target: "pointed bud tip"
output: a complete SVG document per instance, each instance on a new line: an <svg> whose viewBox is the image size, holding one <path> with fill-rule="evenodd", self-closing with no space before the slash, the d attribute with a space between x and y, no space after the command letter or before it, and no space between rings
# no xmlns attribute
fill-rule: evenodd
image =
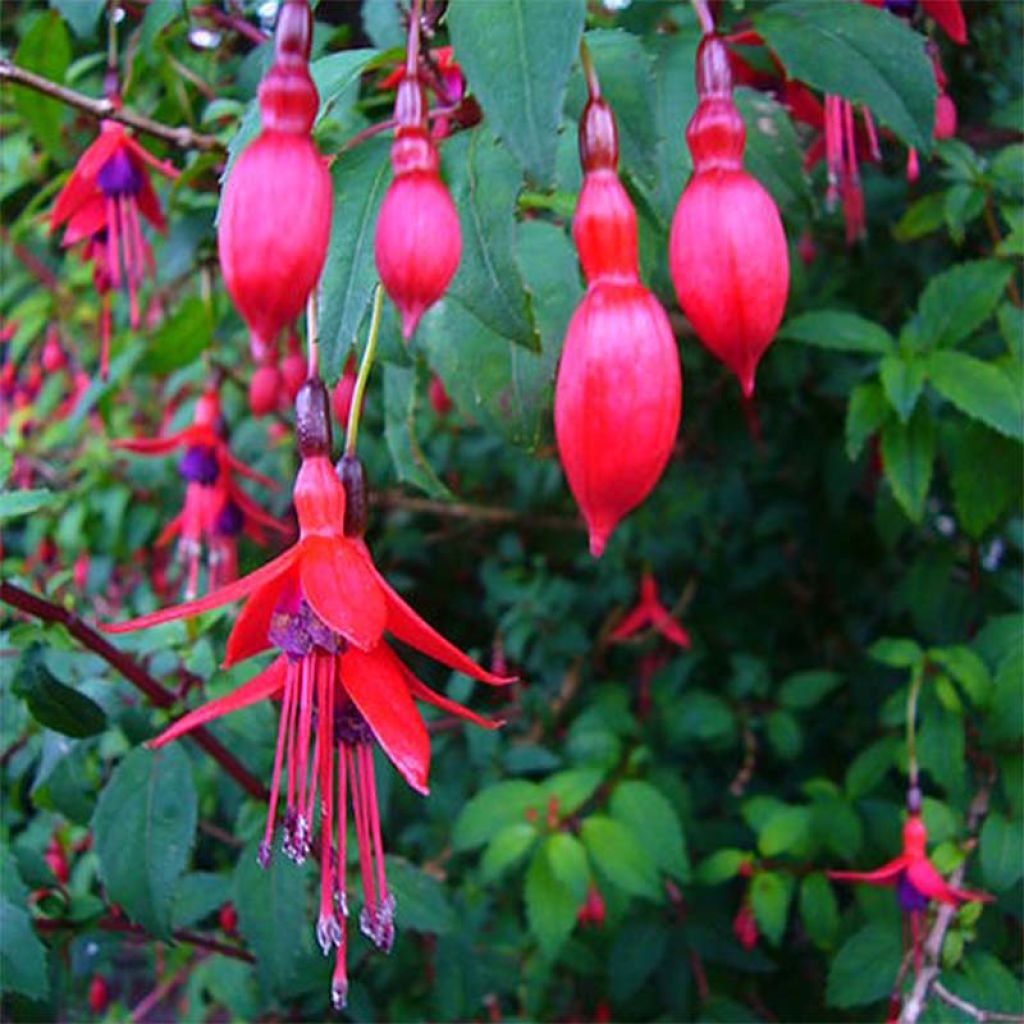
<svg viewBox="0 0 1024 1024"><path fill-rule="evenodd" d="M602 532L592 529L589 531L589 547L591 555L595 558L600 558L605 550L609 534L606 532Z"/></svg>

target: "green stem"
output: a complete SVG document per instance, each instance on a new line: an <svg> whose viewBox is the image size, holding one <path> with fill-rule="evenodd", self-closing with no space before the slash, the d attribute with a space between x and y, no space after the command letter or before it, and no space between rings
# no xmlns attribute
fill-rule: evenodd
<svg viewBox="0 0 1024 1024"><path fill-rule="evenodd" d="M906 713L906 739L909 785L913 787L918 785L918 769L916 745L916 720L918 700L925 673L925 667L922 663L914 668L908 693Z"/></svg>
<svg viewBox="0 0 1024 1024"><path fill-rule="evenodd" d="M363 404L363 399L376 351L382 307L383 293L382 286L378 283L375 289L370 327L364 351L358 372L351 403L346 431L345 456L354 456L355 452Z"/></svg>

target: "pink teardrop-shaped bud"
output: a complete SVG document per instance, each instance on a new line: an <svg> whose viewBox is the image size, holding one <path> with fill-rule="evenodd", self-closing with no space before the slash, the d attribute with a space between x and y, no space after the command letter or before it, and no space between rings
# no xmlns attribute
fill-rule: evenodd
<svg viewBox="0 0 1024 1024"><path fill-rule="evenodd" d="M942 140L952 138L956 135L957 125L957 112L954 100L946 93L942 92L936 97L935 120L933 136L935 140Z"/></svg>
<svg viewBox="0 0 1024 1024"><path fill-rule="evenodd" d="M313 22L307 0L286 0L280 11L275 37L275 60L259 88L262 132L236 159L223 189L218 224L218 249L226 287L251 331L253 352L261 351L271 344L281 328L301 312L323 269L330 229L332 201L331 184L327 169L309 134L318 110L319 99L307 66Z"/></svg>
<svg viewBox="0 0 1024 1024"><path fill-rule="evenodd" d="M703 344L738 376L746 398L753 394L757 363L774 336L784 312L789 282L788 248L778 209L767 191L741 167L745 135L743 124L732 100L728 56L720 39L709 35L699 46L697 65L698 106L687 129L687 141L694 160L694 172L677 205L670 234L669 268L679 303Z"/></svg>
<svg viewBox="0 0 1024 1024"><path fill-rule="evenodd" d="M667 317L657 300L638 282L601 281L591 286L571 319L562 352L555 392L555 427L560 458L568 483L589 529L591 554L600 556L615 525L651 492L671 455L680 417L682 384L677 349Z"/></svg>
<svg viewBox="0 0 1024 1024"><path fill-rule="evenodd" d="M261 417L272 413L278 406L281 396L281 375L276 365L270 364L257 367L250 380L248 395L248 402L251 414L255 417Z"/></svg>
<svg viewBox="0 0 1024 1024"><path fill-rule="evenodd" d="M375 262L384 288L398 308L401 316L403 337L407 340L412 336L423 313L441 297L455 273L461 256L461 232L457 213L449 193L439 177L437 152L426 128L426 102L422 84L407 77L399 86L396 101L397 133L390 153L394 176L381 205L375 233Z"/></svg>
<svg viewBox="0 0 1024 1024"><path fill-rule="evenodd" d="M286 394L290 402L294 402L300 388L306 379L308 370L307 361L300 348L298 338L293 331L288 340L288 345L286 353L280 364L281 379Z"/></svg>

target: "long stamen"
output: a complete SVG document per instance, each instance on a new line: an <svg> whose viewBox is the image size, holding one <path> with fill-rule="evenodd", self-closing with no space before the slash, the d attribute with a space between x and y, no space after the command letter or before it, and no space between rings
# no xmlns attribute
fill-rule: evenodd
<svg viewBox="0 0 1024 1024"><path fill-rule="evenodd" d="M311 658L303 657L301 664L301 675L302 683L299 714L298 759L298 782L296 831L293 857L297 864L304 862L309 850L310 823L305 817L312 710L312 687Z"/></svg>
<svg viewBox="0 0 1024 1024"><path fill-rule="evenodd" d="M294 667L289 663L286 677L275 754L270 798L264 836L258 851L258 859L261 867L266 868L269 864L271 854L273 834L280 791L280 780L286 737L293 699L294 688Z"/></svg>
<svg viewBox="0 0 1024 1024"><path fill-rule="evenodd" d="M284 824L283 847L285 854L291 857L294 844L296 784L297 744L299 701L301 683L299 679L294 679L294 693L289 716L287 750L287 774L288 778L287 807ZM291 665L293 677L298 675L299 670L297 665Z"/></svg>
<svg viewBox="0 0 1024 1024"><path fill-rule="evenodd" d="M121 271L119 250L120 246L119 211L117 200L113 196L105 199L107 227L107 251L108 271L112 288L119 288L121 283Z"/></svg>
<svg viewBox="0 0 1024 1024"><path fill-rule="evenodd" d="M321 842L321 879L320 914L317 926L317 937L325 957L341 940L341 929L334 911L334 869L331 846L333 837L334 800L333 785L333 726L334 656L319 659L319 700L320 714L318 741L322 759L319 765L321 800L320 834Z"/></svg>
<svg viewBox="0 0 1024 1024"><path fill-rule="evenodd" d="M862 115L868 139L871 159L877 162L881 161L881 154L878 136L871 111L866 107L862 107Z"/></svg>
<svg viewBox="0 0 1024 1024"><path fill-rule="evenodd" d="M135 251L135 234L132 229L130 206L132 202L126 194L119 196L119 207L122 233L121 242L125 274L129 298L130 326L135 330L139 324L139 312L137 291L138 285L141 281L140 261Z"/></svg>
<svg viewBox="0 0 1024 1024"><path fill-rule="evenodd" d="M375 917L375 929L374 940L377 946L385 952L389 952L394 941L394 899L388 891L385 870L384 854L379 811L377 802L373 750L366 744L362 749L364 757L364 776L366 780L366 796L368 803L369 820L372 826L377 875L377 882L379 903Z"/></svg>
<svg viewBox="0 0 1024 1024"><path fill-rule="evenodd" d="M338 911L342 918L342 927L344 931L344 920L348 915L346 888L347 860L347 779L346 750L343 744L339 743L337 748L338 760L338 847L336 871L336 901Z"/></svg>
<svg viewBox="0 0 1024 1024"><path fill-rule="evenodd" d="M373 883L369 829L365 814L365 806L363 802L363 788L365 781L357 770L355 753L350 745L346 750L351 781L352 804L359 856L359 863L364 899L364 907L360 915L360 928L368 935L366 924L375 912L376 904Z"/></svg>

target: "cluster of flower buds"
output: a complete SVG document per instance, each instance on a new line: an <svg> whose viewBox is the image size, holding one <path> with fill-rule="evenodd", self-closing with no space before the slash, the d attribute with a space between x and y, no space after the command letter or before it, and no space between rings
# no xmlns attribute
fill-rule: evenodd
<svg viewBox="0 0 1024 1024"><path fill-rule="evenodd" d="M280 356L276 342L267 345L260 353L260 361L250 377L248 396L249 409L254 417L262 417L291 405L307 375L307 360L303 354L297 333L292 329L288 336L284 356Z"/></svg>
<svg viewBox="0 0 1024 1024"><path fill-rule="evenodd" d="M312 17L307 0L286 0L279 12L274 42L274 61L258 89L262 132L242 153L231 169L223 190L218 227L218 249L225 285L250 330L253 356L259 364L279 332L301 312L323 269L330 229L332 202L330 175L310 135L319 107L319 97L308 68L312 34Z"/></svg>
<svg viewBox="0 0 1024 1024"><path fill-rule="evenodd" d="M636 213L617 175L618 145L614 115L592 79L591 94L579 124L579 146L584 182L573 220L573 234L588 287L568 326L557 376L554 415L559 454L569 484L588 526L591 554L600 556L613 529L622 517L642 501L658 481L673 449L681 411L682 378L675 340L664 309L639 280Z"/></svg>

